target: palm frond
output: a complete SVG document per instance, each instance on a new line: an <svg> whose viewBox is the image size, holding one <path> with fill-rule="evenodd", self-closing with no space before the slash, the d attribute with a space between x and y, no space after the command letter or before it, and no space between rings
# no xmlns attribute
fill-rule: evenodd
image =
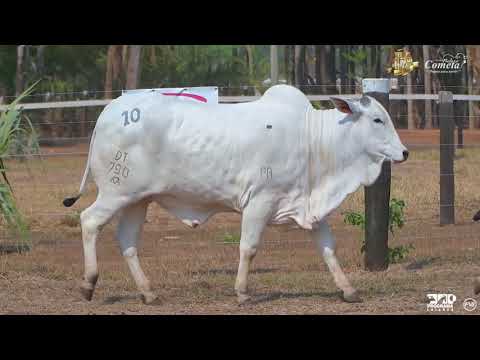
<svg viewBox="0 0 480 360"><path fill-rule="evenodd" d="M0 114L0 171L4 181L2 184L0 181L0 213L7 225L9 229L17 235L19 235L21 240L25 241L29 239L29 234L28 227L22 215L15 204L12 188L7 176L7 171L3 157L7 154L12 142L28 133L35 134L30 120L22 115L22 109L18 107L20 102L33 91L34 87L39 83L37 81L20 95L11 103L7 107L5 111ZM29 127L23 126L25 122ZM22 121L25 117L27 121Z"/></svg>

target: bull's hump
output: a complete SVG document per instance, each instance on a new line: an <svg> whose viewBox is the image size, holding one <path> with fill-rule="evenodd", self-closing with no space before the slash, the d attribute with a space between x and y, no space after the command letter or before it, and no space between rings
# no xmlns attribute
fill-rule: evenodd
<svg viewBox="0 0 480 360"><path fill-rule="evenodd" d="M267 90L263 95L260 100L264 102L269 102L285 104L291 105L296 107L303 108L311 107L311 104L306 95L296 88L292 86L286 85L275 85Z"/></svg>

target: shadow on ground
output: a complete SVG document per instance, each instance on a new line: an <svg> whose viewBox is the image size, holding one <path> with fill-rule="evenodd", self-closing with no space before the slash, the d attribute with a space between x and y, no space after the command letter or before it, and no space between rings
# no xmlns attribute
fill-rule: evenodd
<svg viewBox="0 0 480 360"><path fill-rule="evenodd" d="M306 298L315 297L331 299L337 298L341 299L341 292L274 292L266 294L254 295L248 303L253 305L263 303L269 302L280 299L289 299Z"/></svg>
<svg viewBox="0 0 480 360"><path fill-rule="evenodd" d="M210 269L206 270L202 270L194 272L193 271L193 275L219 275L217 274L224 275L237 275L237 269ZM273 268L258 268L249 272L249 274L257 274L272 273L277 271L279 269Z"/></svg>
<svg viewBox="0 0 480 360"><path fill-rule="evenodd" d="M133 301L140 301L140 297L136 295L125 295L123 296L110 296L106 298L103 302L103 304L107 305L111 305L117 303L125 303Z"/></svg>

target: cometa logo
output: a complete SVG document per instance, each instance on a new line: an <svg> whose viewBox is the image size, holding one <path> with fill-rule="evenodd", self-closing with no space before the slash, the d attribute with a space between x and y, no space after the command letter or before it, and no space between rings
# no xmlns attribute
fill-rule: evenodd
<svg viewBox="0 0 480 360"><path fill-rule="evenodd" d="M458 53L454 56L450 54L445 54L442 59L434 60L429 60L425 61L425 70L429 71L433 73L456 73L462 71L463 67L467 63L467 58L463 53Z"/></svg>

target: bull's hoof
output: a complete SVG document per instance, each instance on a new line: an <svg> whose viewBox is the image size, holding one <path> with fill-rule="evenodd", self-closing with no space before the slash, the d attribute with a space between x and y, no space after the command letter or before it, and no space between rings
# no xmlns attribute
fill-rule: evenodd
<svg viewBox="0 0 480 360"><path fill-rule="evenodd" d="M477 277L474 283L474 294L476 295L480 293L480 276L478 279Z"/></svg>
<svg viewBox="0 0 480 360"><path fill-rule="evenodd" d="M90 288L80 287L80 291L84 299L88 301L91 301L94 292L94 288Z"/></svg>
<svg viewBox="0 0 480 360"><path fill-rule="evenodd" d="M237 301L238 305L245 305L251 302L251 296L248 295L244 293L240 293L238 294L237 295Z"/></svg>
<svg viewBox="0 0 480 360"><path fill-rule="evenodd" d="M357 291L355 290L351 291L347 291L349 292L344 291L343 294L342 298L345 302L350 303L359 303L363 302L361 298L359 296Z"/></svg>
<svg viewBox="0 0 480 360"><path fill-rule="evenodd" d="M153 293L148 293L146 294L141 294L141 298L143 303L146 305L159 305L161 304L161 300Z"/></svg>

